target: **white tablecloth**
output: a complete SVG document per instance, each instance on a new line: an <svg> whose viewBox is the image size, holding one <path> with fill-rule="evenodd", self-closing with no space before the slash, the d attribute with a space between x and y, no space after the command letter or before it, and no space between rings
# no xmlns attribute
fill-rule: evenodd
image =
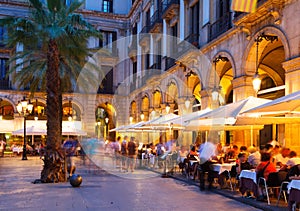
<svg viewBox="0 0 300 211"><path fill-rule="evenodd" d="M227 170L228 172L231 171L232 167L233 166L237 164L235 163L225 163L223 164L211 164L210 166L211 170L218 172L220 174Z"/></svg>
<svg viewBox="0 0 300 211"><path fill-rule="evenodd" d="M291 188L297 189L300 190L300 180L292 180L288 185L288 192L289 192Z"/></svg>
<svg viewBox="0 0 300 211"><path fill-rule="evenodd" d="M254 183L257 183L256 178L256 174L255 170L242 170L240 174L239 178L247 178L253 180Z"/></svg>

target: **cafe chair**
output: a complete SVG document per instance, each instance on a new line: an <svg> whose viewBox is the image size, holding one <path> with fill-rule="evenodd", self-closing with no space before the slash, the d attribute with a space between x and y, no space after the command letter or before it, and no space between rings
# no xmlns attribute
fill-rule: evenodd
<svg viewBox="0 0 300 211"><path fill-rule="evenodd" d="M278 172L274 172L270 173L267 180L263 177L259 177L258 182L259 186L263 186L261 187L264 188L266 194L268 205L270 205L270 203L269 190L280 189L281 187L282 182L285 180L287 174L288 173L284 171L280 171Z"/></svg>
<svg viewBox="0 0 300 211"><path fill-rule="evenodd" d="M287 196L288 187L287 187L289 183L288 181L284 181L281 183L280 190L280 191L278 195L276 206L278 206L281 195L283 195L285 202L286 203L287 203L287 199L286 194Z"/></svg>

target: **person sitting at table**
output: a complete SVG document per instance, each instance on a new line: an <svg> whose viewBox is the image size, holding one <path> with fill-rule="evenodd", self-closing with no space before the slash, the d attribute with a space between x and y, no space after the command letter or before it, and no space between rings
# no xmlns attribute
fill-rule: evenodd
<svg viewBox="0 0 300 211"><path fill-rule="evenodd" d="M296 165L300 164L300 159L298 156L297 158L297 153L295 151L291 151L289 155L289 159L290 158L286 163L280 170L284 170L284 171L288 170L292 167Z"/></svg>
<svg viewBox="0 0 300 211"><path fill-rule="evenodd" d="M239 152L238 158L236 164L236 170L238 176L240 174L242 170L249 170L253 168L247 160L247 154L245 152L241 152L240 154Z"/></svg>
<svg viewBox="0 0 300 211"><path fill-rule="evenodd" d="M261 155L259 151L258 151L256 147L252 146L248 148L249 155L248 157L248 161L250 165L254 168L256 168L261 161Z"/></svg>
<svg viewBox="0 0 300 211"><path fill-rule="evenodd" d="M276 165L281 167L279 168L282 168L286 163L289 159L290 149L288 148L282 148L281 151L282 152L274 157L275 159Z"/></svg>
<svg viewBox="0 0 300 211"><path fill-rule="evenodd" d="M261 174L266 180L268 183L268 178L269 174L273 172L277 172L276 167L271 161L271 154L266 152L265 152L261 154L261 161L260 163L256 168L255 170L258 176L259 175ZM258 189L258 196L257 200L260 201L264 201L264 196L262 195L262 191L260 187Z"/></svg>
<svg viewBox="0 0 300 211"><path fill-rule="evenodd" d="M182 172L182 174L184 170L184 166L187 165L187 156L189 152L188 151L185 146L182 145L180 148L180 150L178 152L178 156L177 161L179 168Z"/></svg>
<svg viewBox="0 0 300 211"><path fill-rule="evenodd" d="M191 173L191 179L194 179L196 175L195 176L198 165L198 162L194 162L191 166L191 164L190 160L194 161L198 161L199 159L198 157L199 155L196 149L196 148L195 144L191 149L187 156L188 164L188 173Z"/></svg>
<svg viewBox="0 0 300 211"><path fill-rule="evenodd" d="M296 180L300 180L300 164L297 164L290 168L287 174L286 181Z"/></svg>
<svg viewBox="0 0 300 211"><path fill-rule="evenodd" d="M231 149L229 149L229 150L225 155L225 159L226 161L230 160L237 159L237 155L239 154L239 149L237 145L233 145Z"/></svg>

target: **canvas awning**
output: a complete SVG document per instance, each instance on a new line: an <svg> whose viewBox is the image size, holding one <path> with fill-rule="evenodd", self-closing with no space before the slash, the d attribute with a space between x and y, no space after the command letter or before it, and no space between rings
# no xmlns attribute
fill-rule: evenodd
<svg viewBox="0 0 300 211"><path fill-rule="evenodd" d="M245 128L252 128L249 123L245 122L245 124L236 124L238 119L243 118L240 114L243 112L252 108L270 101L270 100L259 98L249 97L240 101L225 105L204 114L196 118L191 120L186 126L186 130L203 130L208 128L213 129L219 128L223 130L235 130ZM243 125L238 127L238 125ZM257 127L262 127L261 125Z"/></svg>
<svg viewBox="0 0 300 211"><path fill-rule="evenodd" d="M300 90L296 92L292 93L282 97L276 99L261 105L252 108L245 111L244 114L255 114L256 116L263 115L269 115L276 116L286 114L300 114Z"/></svg>
<svg viewBox="0 0 300 211"><path fill-rule="evenodd" d="M42 128L40 128L36 126L29 126L31 127L26 127L26 135L45 135L47 134L47 130L46 130ZM12 135L24 135L24 128L20 129L17 130L13 131L12 130Z"/></svg>

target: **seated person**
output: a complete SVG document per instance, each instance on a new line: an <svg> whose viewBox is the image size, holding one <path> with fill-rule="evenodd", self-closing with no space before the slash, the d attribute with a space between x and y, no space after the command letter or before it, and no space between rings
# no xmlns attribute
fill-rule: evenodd
<svg viewBox="0 0 300 211"><path fill-rule="evenodd" d="M300 159L298 156L297 158L297 153L295 151L291 151L289 155L289 159L290 158L284 166L284 167L279 170L282 170L289 169L294 166L300 164Z"/></svg>
<svg viewBox="0 0 300 211"><path fill-rule="evenodd" d="M296 165L294 165L294 166L290 168L287 174L286 180L288 181L295 180L300 180L300 164Z"/></svg>
<svg viewBox="0 0 300 211"><path fill-rule="evenodd" d="M197 169L198 165L199 157L198 158L199 155L196 149L196 146L193 146L190 151L188 155L187 154L188 166L188 170L192 173L191 178L194 179L196 175L195 176ZM191 164L192 163L188 161L193 160L198 162L193 162L192 166Z"/></svg>
<svg viewBox="0 0 300 211"><path fill-rule="evenodd" d="M247 154L243 152L239 153L237 162L236 167L236 171L238 176L240 174L242 170L248 170L252 168L252 167L248 161L247 160Z"/></svg>
<svg viewBox="0 0 300 211"><path fill-rule="evenodd" d="M268 183L268 178L269 174L273 172L277 172L276 167L271 161L271 154L266 152L263 152L261 155L261 163L257 166L255 170L258 176L261 175L265 178ZM262 191L260 187L258 189L258 195L259 195L257 199L258 201L262 201L264 200L264 196L262 195Z"/></svg>
<svg viewBox="0 0 300 211"><path fill-rule="evenodd" d="M260 152L255 148L257 147L252 146L248 148L249 155L248 157L248 161L250 165L254 168L256 168L261 161L261 156Z"/></svg>
<svg viewBox="0 0 300 211"><path fill-rule="evenodd" d="M284 148L280 151L282 152L280 153L274 157L275 159L276 165L279 166L280 166L280 168L284 167L284 166L289 159L290 149L288 148Z"/></svg>
<svg viewBox="0 0 300 211"><path fill-rule="evenodd" d="M225 159L227 162L230 158L230 160L235 159L237 159L237 157L239 153L239 149L237 145L233 145L232 149L228 149L230 150L225 154Z"/></svg>
<svg viewBox="0 0 300 211"><path fill-rule="evenodd" d="M187 160L188 152L185 146L181 146L180 150L178 151L178 155L177 162L179 166L180 169L183 170L185 163L186 158Z"/></svg>

